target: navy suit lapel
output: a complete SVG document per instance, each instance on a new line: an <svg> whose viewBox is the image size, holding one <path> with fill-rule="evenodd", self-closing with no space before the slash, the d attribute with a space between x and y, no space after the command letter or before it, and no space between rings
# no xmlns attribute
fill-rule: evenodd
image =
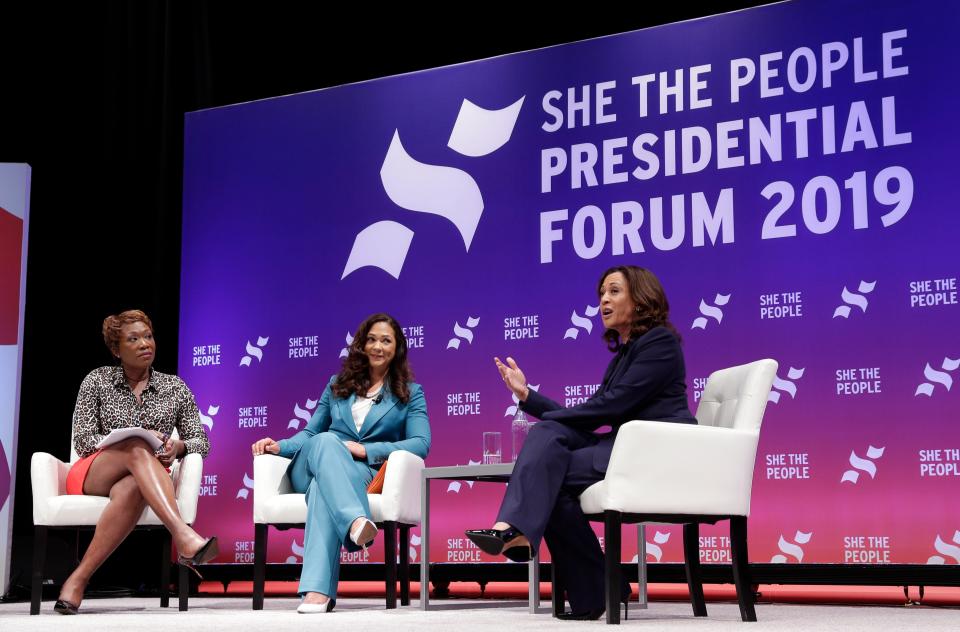
<svg viewBox="0 0 960 632"><path fill-rule="evenodd" d="M603 379L601 387L601 392L606 391L610 385L617 382L620 375L628 364L624 359L629 353L629 343L620 348L608 366Z"/></svg>

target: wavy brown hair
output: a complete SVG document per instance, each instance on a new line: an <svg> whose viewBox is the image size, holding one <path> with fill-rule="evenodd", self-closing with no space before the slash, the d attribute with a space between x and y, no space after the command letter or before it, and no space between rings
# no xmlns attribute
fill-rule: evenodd
<svg viewBox="0 0 960 632"><path fill-rule="evenodd" d="M377 313L370 316L361 323L357 330L341 369L332 388L332 392L339 398L345 398L352 394L363 396L368 392L371 385L368 359L364 349L369 332L375 323L386 322L392 328L396 343L395 355L390 364L386 377L391 391L397 399L404 403L408 403L410 395L409 385L414 379L407 358L408 347L406 339L398 322L387 313Z"/></svg>
<svg viewBox="0 0 960 632"><path fill-rule="evenodd" d="M669 319L669 304L664 290L658 278L648 269L631 265L610 267L601 276L597 289L599 296L606 277L619 271L625 277L631 299L637 305L630 331L630 339L634 339L659 326L665 327L681 341L681 336ZM623 343L617 330L607 329L602 336L607 340L609 351L617 351Z"/></svg>
<svg viewBox="0 0 960 632"><path fill-rule="evenodd" d="M138 322L142 322L149 328L152 334L154 328L150 319L143 311L134 309L124 311L116 315L111 315L105 318L102 325L102 332L105 344L112 354L116 355L122 336L122 327L128 325Z"/></svg>

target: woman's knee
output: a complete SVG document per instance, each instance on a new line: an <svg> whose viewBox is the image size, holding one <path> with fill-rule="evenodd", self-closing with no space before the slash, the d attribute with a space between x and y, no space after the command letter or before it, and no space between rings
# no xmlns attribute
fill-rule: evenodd
<svg viewBox="0 0 960 632"><path fill-rule="evenodd" d="M153 456L154 452L146 441L141 438L134 437L121 441L106 448L105 450L109 450L128 453L132 455L141 456L146 455Z"/></svg>
<svg viewBox="0 0 960 632"><path fill-rule="evenodd" d="M323 432L315 435L308 440L308 448L311 450L322 450L335 445L342 446L342 442L335 434L328 432Z"/></svg>
<svg viewBox="0 0 960 632"><path fill-rule="evenodd" d="M145 501L138 484L132 475L128 475L118 481L111 487L109 496L112 501L117 501L129 505L143 505Z"/></svg>

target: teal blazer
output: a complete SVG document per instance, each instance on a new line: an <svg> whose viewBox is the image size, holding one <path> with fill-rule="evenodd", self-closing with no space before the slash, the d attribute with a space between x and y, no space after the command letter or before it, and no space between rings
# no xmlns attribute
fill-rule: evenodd
<svg viewBox="0 0 960 632"><path fill-rule="evenodd" d="M333 395L331 388L336 379L335 375L330 378L313 415L305 428L292 437L278 442L280 446L280 456L294 459L308 439L319 433L328 432L335 434L343 441L355 441L365 446L367 464L374 468L385 461L394 450L405 450L425 459L430 448L431 436L425 400L421 386L416 383L409 383L410 397L406 404L399 401L385 383L382 391L383 397L379 403L374 403L358 432L350 409L357 397L353 393L347 398L338 398Z"/></svg>

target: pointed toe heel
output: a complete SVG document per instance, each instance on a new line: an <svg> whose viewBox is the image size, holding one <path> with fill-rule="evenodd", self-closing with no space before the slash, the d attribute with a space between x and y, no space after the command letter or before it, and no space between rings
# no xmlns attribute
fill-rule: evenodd
<svg viewBox="0 0 960 632"><path fill-rule="evenodd" d="M509 542L523 535L519 530L512 527L504 530L490 529L466 530L465 535L484 552L491 555L497 555L502 554L510 560L520 562L528 562L534 558L531 545L506 547Z"/></svg>
<svg viewBox="0 0 960 632"><path fill-rule="evenodd" d="M364 549L371 544L376 537L378 529L372 521L364 517L362 522L357 528L350 532L349 536L351 541L356 545Z"/></svg>
<svg viewBox="0 0 960 632"><path fill-rule="evenodd" d="M65 600L59 599L55 602L54 611L63 615L74 615L78 614L79 606Z"/></svg>
<svg viewBox="0 0 960 632"><path fill-rule="evenodd" d="M178 555L177 563L191 570L202 580L202 576L195 566L203 564L215 558L219 553L219 548L216 536L212 536L196 552L193 556L189 557Z"/></svg>

